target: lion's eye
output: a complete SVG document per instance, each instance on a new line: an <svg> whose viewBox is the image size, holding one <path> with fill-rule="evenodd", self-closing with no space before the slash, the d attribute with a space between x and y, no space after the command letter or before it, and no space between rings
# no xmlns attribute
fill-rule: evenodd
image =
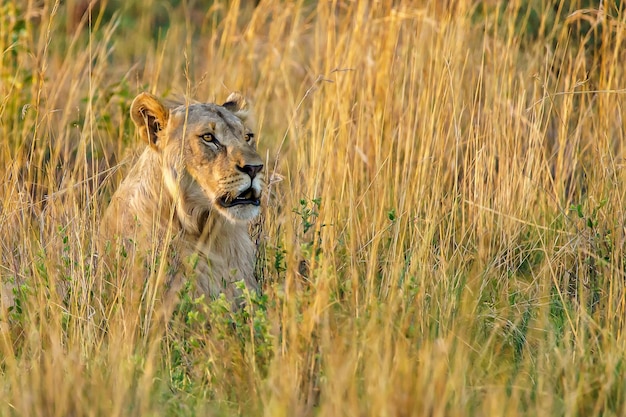
<svg viewBox="0 0 626 417"><path fill-rule="evenodd" d="M245 135L245 141L247 142L251 141L255 137L253 133L248 133L246 134Z"/></svg>
<svg viewBox="0 0 626 417"><path fill-rule="evenodd" d="M213 134L211 133L206 133L200 136L200 137L205 144L210 144L208 143L217 144L215 145L219 144L217 140Z"/></svg>

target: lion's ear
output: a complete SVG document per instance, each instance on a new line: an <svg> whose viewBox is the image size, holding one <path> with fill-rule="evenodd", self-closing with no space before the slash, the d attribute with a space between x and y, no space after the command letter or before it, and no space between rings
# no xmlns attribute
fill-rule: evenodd
<svg viewBox="0 0 626 417"><path fill-rule="evenodd" d="M222 106L234 113L247 109L247 103L244 97L238 92L232 92L228 97L225 102Z"/></svg>
<svg viewBox="0 0 626 417"><path fill-rule="evenodd" d="M247 100L238 92L232 92L228 97L225 102L222 106L241 119L244 123L249 122L251 115L248 104Z"/></svg>
<svg viewBox="0 0 626 417"><path fill-rule="evenodd" d="M156 97L148 93L141 93L132 102L130 111L131 117L137 128L143 140L152 147L157 149L158 133L165 128L169 119L169 111L165 105Z"/></svg>

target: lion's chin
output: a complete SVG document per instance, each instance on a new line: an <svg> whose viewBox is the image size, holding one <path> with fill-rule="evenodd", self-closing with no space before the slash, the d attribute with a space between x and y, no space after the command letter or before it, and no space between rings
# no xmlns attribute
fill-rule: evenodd
<svg viewBox="0 0 626 417"><path fill-rule="evenodd" d="M225 207L218 203L216 206L219 210L220 213L230 220L234 222L248 222L252 220L257 217L260 213L260 204L246 203L241 203Z"/></svg>

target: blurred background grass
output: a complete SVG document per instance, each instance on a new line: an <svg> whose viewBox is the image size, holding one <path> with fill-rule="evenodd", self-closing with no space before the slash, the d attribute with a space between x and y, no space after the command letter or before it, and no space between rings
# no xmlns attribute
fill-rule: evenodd
<svg viewBox="0 0 626 417"><path fill-rule="evenodd" d="M333 2L297 1L70 1L3 1L0 11L0 241L1 276L0 337L0 415L57 416L116 415L417 415L621 415L625 414L624 249L624 9L619 1L425 1ZM183 290L180 306L166 325L150 320L155 307L143 291L136 292L130 270L118 265L120 289L113 300L99 299L93 284L110 273L94 261L94 240L100 215L140 148L128 116L129 104L139 91L219 102L235 89L251 99L258 120L259 148L273 179L264 211L258 266L264 294L251 297L245 310L231 313L223 301L200 303Z"/></svg>

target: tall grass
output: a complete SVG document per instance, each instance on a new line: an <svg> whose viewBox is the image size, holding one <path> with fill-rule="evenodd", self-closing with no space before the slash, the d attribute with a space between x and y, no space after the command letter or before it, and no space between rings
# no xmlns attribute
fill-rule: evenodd
<svg viewBox="0 0 626 417"><path fill-rule="evenodd" d="M102 415L432 416L447 415L565 416L626 414L624 200L624 11L605 1L603 9L585 8L580 2L476 2L309 2L183 2L102 0L82 14L86 1L2 2L0 13L0 257L0 415L33 416ZM131 99L141 91L219 102L234 90L241 90L254 104L270 184L259 239L259 272L264 294L251 296L245 310L232 312L222 300L200 303L183 290L179 307L165 324L150 319L155 304L133 289L131 268L99 266L94 241L106 203L141 148L127 114ZM93 288L113 269L120 286L115 298L103 300Z"/></svg>

